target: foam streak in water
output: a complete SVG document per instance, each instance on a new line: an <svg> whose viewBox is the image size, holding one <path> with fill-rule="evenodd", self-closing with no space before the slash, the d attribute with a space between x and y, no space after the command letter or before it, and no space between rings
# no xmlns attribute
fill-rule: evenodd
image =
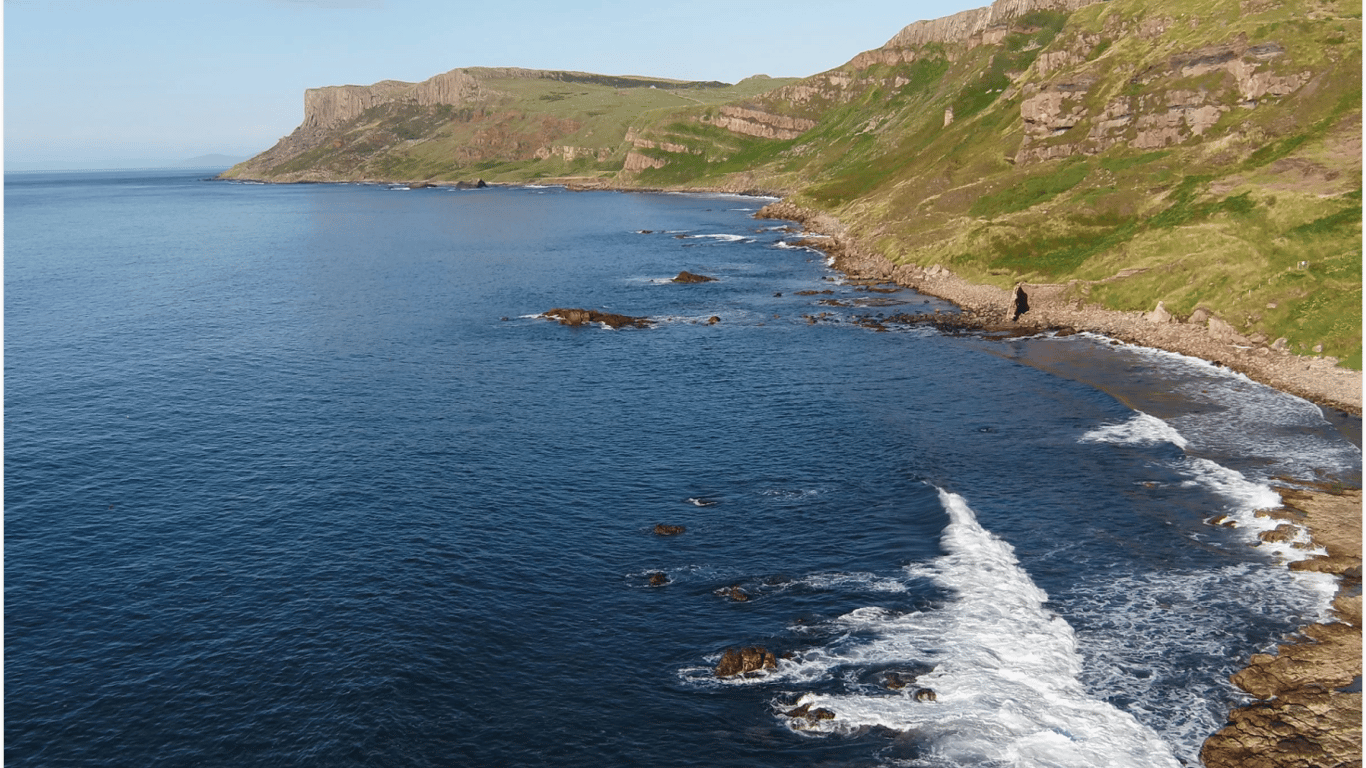
<svg viewBox="0 0 1366 768"><path fill-rule="evenodd" d="M1131 715L1086 693L1079 679L1082 663L1072 627L1044 607L1047 596L1019 566L1012 547L981 527L963 498L941 490L939 496L951 519L941 539L946 554L927 564L908 566L909 575L928 577L954 594L950 603L931 611L897 615L875 610L856 611L841 618L862 640L856 645L811 654L799 663L820 666L862 663L932 665L934 669L901 692L839 695L807 694L800 703L832 710L836 717L811 725L811 730L847 732L874 725L912 733L925 745L917 766L977 765L1066 768L1178 766L1169 746ZM927 687L936 692L936 701L917 701L915 690Z"/></svg>
<svg viewBox="0 0 1366 768"><path fill-rule="evenodd" d="M1119 444L1155 444L1163 442L1169 442L1184 450L1188 444L1187 440L1175 429L1162 420L1141 412L1132 419L1121 424L1109 425L1095 429L1083 435L1079 442L1105 442Z"/></svg>

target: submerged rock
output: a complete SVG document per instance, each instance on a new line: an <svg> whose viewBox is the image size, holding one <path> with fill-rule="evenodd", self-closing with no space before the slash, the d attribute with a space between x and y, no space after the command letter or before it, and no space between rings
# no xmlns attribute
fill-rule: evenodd
<svg viewBox="0 0 1366 768"><path fill-rule="evenodd" d="M750 600L749 594L737 585L719 590L716 593L728 597L733 601L740 602L745 602Z"/></svg>
<svg viewBox="0 0 1366 768"><path fill-rule="evenodd" d="M660 523L655 525L653 531L656 535L665 536L673 536L682 534L686 531L686 527L681 525L668 525Z"/></svg>
<svg viewBox="0 0 1366 768"><path fill-rule="evenodd" d="M773 653L762 647L752 646L739 649L727 649L714 670L715 677L727 677L759 671L765 669L776 669L776 658Z"/></svg>

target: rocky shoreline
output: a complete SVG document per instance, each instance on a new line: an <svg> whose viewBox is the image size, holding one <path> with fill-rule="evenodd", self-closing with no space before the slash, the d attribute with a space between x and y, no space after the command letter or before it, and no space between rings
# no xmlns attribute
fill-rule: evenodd
<svg viewBox="0 0 1366 768"><path fill-rule="evenodd" d="M1283 507L1263 513L1303 525L1327 554L1292 563L1292 569L1332 573L1339 581L1330 621L1309 625L1274 654L1258 654L1230 680L1257 700L1231 711L1228 724L1207 739L1200 756L1207 768L1333 768L1362 765L1362 649L1361 634L1362 490L1328 486L1305 490L1303 483L1288 483L1281 491ZM952 302L963 310L955 325L981 329L1090 331L1130 343L1196 357L1229 367L1257 381L1324 406L1362 415L1362 374L1338 367L1332 358L1295 356L1286 350L1244 338L1217 317L1198 311L1182 322L1159 306L1152 312L1121 312L1084 305L1073 298L1065 285L1020 285L1013 291L968 282L939 266L897 265L861 247L836 218L782 201L766 206L756 217L791 220L825 237L813 244L832 258L833 266L851 278L887 281Z"/></svg>
<svg viewBox="0 0 1366 768"><path fill-rule="evenodd" d="M1130 343L1214 361L1260 382L1327 407L1362 415L1362 373L1338 367L1334 358L1297 356L1289 351L1239 336L1226 322L1201 309L1182 321L1158 307L1151 312L1122 312L1082 304L1071 297L1067 286L1051 284L1021 284L1028 301L1028 310L1014 319L1015 294L993 286L970 283L939 266L897 265L861 247L838 220L783 201L766 206L757 216L797 221L809 230L827 236L818 247L834 259L834 267L852 278L886 280L953 303L963 310L965 324L983 328L1045 329L1058 328L1095 332Z"/></svg>

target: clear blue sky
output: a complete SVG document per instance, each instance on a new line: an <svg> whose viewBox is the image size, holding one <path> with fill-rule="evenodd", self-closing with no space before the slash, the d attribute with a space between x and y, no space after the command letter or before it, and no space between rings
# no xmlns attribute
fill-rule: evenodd
<svg viewBox="0 0 1366 768"><path fill-rule="evenodd" d="M416 82L460 66L509 66L734 82L751 75L807 76L841 65L860 52L880 46L908 23L985 5L981 0L900 0L791 0L781 3L710 0L678 2L546 2L534 0L4 0L4 123L6 168L106 168L160 165L211 153L247 157L267 149L301 122L304 89L329 85L366 84L388 79Z"/></svg>

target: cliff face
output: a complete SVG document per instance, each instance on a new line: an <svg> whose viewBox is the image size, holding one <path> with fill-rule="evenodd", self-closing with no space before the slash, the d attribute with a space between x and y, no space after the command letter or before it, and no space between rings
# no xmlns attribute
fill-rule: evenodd
<svg viewBox="0 0 1366 768"><path fill-rule="evenodd" d="M997 0L988 7L970 10L939 19L919 21L909 25L896 35L880 50L915 49L934 43L966 44L971 47L978 45L992 45L1000 43L1010 31L1009 23L1032 12L1043 11L1071 12L1102 0Z"/></svg>
<svg viewBox="0 0 1366 768"><path fill-rule="evenodd" d="M308 130L325 130L332 129L372 108L383 104L402 101L424 106L441 105L456 106L488 99L491 94L482 85L480 80L466 70L457 69L433 77L421 83L413 84L394 81L385 81L367 86L334 86L306 90L304 97L304 119L302 127Z"/></svg>

